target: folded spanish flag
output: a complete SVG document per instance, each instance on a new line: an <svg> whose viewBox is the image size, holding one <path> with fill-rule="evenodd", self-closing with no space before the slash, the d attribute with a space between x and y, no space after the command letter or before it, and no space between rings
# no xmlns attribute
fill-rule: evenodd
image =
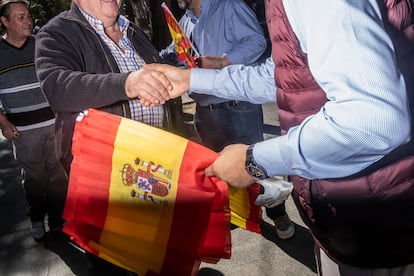
<svg viewBox="0 0 414 276"><path fill-rule="evenodd" d="M91 109L76 123L72 150L74 157L71 167L70 179L64 214L67 223L63 230L84 249L115 264L143 275L195 275L201 261L216 263L221 258L231 258L230 218L237 214L239 226L257 232L261 217L260 208L254 205L255 192L250 192L253 201L245 198L250 196L246 190L236 190L229 193L227 184L217 179L205 176L204 169L218 157L216 153L196 143L159 129L134 121ZM232 193L237 212L230 214L230 210Z"/></svg>

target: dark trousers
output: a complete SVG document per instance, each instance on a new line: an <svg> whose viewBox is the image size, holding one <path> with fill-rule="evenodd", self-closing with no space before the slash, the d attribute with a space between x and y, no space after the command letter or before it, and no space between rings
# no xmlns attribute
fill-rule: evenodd
<svg viewBox="0 0 414 276"><path fill-rule="evenodd" d="M237 143L252 144L258 142L263 141L263 114L261 105L257 105L246 102L240 102L232 101L227 104L215 105L219 107L211 106L203 107L197 104L194 120L197 133L202 143L202 144L215 151L220 152L226 145Z"/></svg>
<svg viewBox="0 0 414 276"><path fill-rule="evenodd" d="M13 141L14 153L15 157L19 164L24 170L24 187L27 200L30 206L31 221L40 221L44 219L45 214L49 214L49 222L54 222L58 227L62 222L62 216L67 189L68 179L64 170L56 155L54 125L36 129L21 131L21 136L17 139Z"/></svg>
<svg viewBox="0 0 414 276"><path fill-rule="evenodd" d="M277 218L286 214L285 203L284 203L272 208L266 208L266 214L269 218L273 220Z"/></svg>

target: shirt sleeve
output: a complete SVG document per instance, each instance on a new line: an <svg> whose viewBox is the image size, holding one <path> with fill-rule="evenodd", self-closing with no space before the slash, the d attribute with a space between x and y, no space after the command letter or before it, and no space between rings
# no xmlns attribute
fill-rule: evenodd
<svg viewBox="0 0 414 276"><path fill-rule="evenodd" d="M332 178L348 176L358 172L375 162L398 146L410 141L409 112L404 79L397 67L393 44L384 29L380 11L375 0L334 1L330 0L309 1L303 0L283 0L284 6L290 23L303 51L307 54L310 69L315 79L325 92L329 100L318 113L305 119L300 125L292 128L285 135L256 144L253 153L256 161L267 169L269 175L298 175L309 179L318 178Z"/></svg>
<svg viewBox="0 0 414 276"><path fill-rule="evenodd" d="M226 9L228 12L228 17L226 21L228 25L228 32L231 33L233 37L237 38L238 42L234 44L233 48L225 53L228 60L233 64L247 64L245 65L253 64L264 52L267 46L263 31L253 11L242 1L227 1L227 5Z"/></svg>
<svg viewBox="0 0 414 276"><path fill-rule="evenodd" d="M270 56L264 63L254 66L247 66L238 64L227 66L220 70L205 69L195 68L191 69L190 86L190 95L194 90L195 92L210 95L214 95L218 97L233 100L247 101L256 104L260 104L270 102L275 102L276 98L276 89L274 81L274 66L273 60Z"/></svg>

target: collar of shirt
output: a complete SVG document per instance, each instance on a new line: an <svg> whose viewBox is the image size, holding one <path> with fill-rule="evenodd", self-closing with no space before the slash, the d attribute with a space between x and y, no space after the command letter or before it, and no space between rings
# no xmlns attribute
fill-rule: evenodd
<svg viewBox="0 0 414 276"><path fill-rule="evenodd" d="M200 16L201 17L202 17L203 14L206 14L211 4L212 0L203 0L200 6L200 15L198 18L195 14L194 14L192 10L188 9L187 8L186 13L187 17L191 18L191 21L194 23L196 23Z"/></svg>
<svg viewBox="0 0 414 276"><path fill-rule="evenodd" d="M196 23L198 19L195 15L191 10L186 10L185 15L186 16L189 18L190 18L190 19L193 24L197 24Z"/></svg>
<svg viewBox="0 0 414 276"><path fill-rule="evenodd" d="M79 8L81 12L89 23L95 30L96 32L100 34L104 32L104 26L103 22L92 15ZM123 35L124 36L125 36L127 28L128 28L130 22L127 18L122 15L119 15L117 21L118 25L120 26L120 30Z"/></svg>

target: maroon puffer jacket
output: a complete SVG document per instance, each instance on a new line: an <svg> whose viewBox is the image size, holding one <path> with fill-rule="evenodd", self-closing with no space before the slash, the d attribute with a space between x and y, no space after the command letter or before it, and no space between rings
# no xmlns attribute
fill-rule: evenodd
<svg viewBox="0 0 414 276"><path fill-rule="evenodd" d="M394 267L414 263L414 143L397 149L383 159L357 175L341 179L329 179L309 180L294 176L290 177L295 187L293 197L303 220L309 227L316 241L331 257L347 264L359 267ZM317 112L327 100L324 92L316 82L309 69L306 55L301 51L284 11L282 0L267 0L267 15L270 38L272 42L272 52L275 63L275 79L278 90L277 99L281 127L284 134L291 127L299 124L308 116ZM407 92L414 93L412 82L414 78L414 39L412 5L411 0L390 1L384 0L384 5L381 2L386 28L395 45L399 67L406 77L407 83Z"/></svg>

